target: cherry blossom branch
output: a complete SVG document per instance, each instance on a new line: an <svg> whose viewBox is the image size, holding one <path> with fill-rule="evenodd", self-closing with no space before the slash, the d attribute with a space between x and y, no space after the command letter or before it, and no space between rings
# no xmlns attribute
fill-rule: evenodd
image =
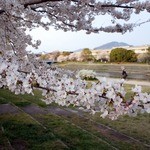
<svg viewBox="0 0 150 150"><path fill-rule="evenodd" d="M29 1L26 2L25 0L24 3L22 3L25 7L36 4L39 4L47 2L63 2L63 0L33 0L29 2ZM105 4L103 5L102 3L101 7L104 8L108 7L123 8L127 8L131 9L135 7L129 6L125 5L127 6L125 6L113 4ZM76 2L77 3L81 1L77 0L71 0L72 2ZM86 4L91 7L95 7L95 5L90 4Z"/></svg>
<svg viewBox="0 0 150 150"><path fill-rule="evenodd" d="M31 0L33 1L29 0L31 1L26 0L21 4L23 4L25 8L31 5L39 4L49 2L55 2L64 1L62 0Z"/></svg>
<svg viewBox="0 0 150 150"><path fill-rule="evenodd" d="M29 7L27 6L32 6L36 4L39 4L49 2L63 2L63 0L34 0L30 1L25 1L22 3L20 4L24 5L25 8ZM133 6L129 6L125 5L127 6L112 4L107 4L103 5L102 3L101 8L123 8L134 9L134 7ZM93 8L95 7L95 5L89 4L86 5ZM0 10L0 14L3 14L5 11L6 10ZM80 2L77 0L71 0L74 2Z"/></svg>
<svg viewBox="0 0 150 150"><path fill-rule="evenodd" d="M3 14L5 11L6 10L0 10L0 14Z"/></svg>

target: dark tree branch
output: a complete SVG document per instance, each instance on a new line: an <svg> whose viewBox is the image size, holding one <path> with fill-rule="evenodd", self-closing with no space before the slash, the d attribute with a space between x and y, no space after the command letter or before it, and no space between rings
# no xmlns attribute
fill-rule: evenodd
<svg viewBox="0 0 150 150"><path fill-rule="evenodd" d="M26 9L27 5L28 6L32 5L37 4L48 2L58 2L63 0L30 0L30 1L22 3Z"/></svg>
<svg viewBox="0 0 150 150"><path fill-rule="evenodd" d="M35 4L39 4L47 2L58 2L62 1L63 3L63 0L32 0L28 1L24 0L26 1L22 2L22 6L23 4L26 9L28 6L31 6ZM108 4L104 5L101 5L101 8L123 8L134 9L134 7L125 5L126 6L113 4L107 5ZM95 7L95 5L90 4L86 4L90 7ZM6 10L0 10L0 14L3 14L5 11ZM76 0L71 0L72 2L76 2L76 3L80 1Z"/></svg>
<svg viewBox="0 0 150 150"><path fill-rule="evenodd" d="M109 5L105 4L107 5L101 5L101 8L125 8L132 9L135 8L130 6L124 5L126 6L121 5L117 5L113 4ZM88 6L92 7L96 7L94 5L88 4Z"/></svg>
<svg viewBox="0 0 150 150"><path fill-rule="evenodd" d="M0 14L3 14L5 11L6 10L0 10Z"/></svg>
<svg viewBox="0 0 150 150"><path fill-rule="evenodd" d="M33 0L29 2L25 2L22 4L26 7L30 5L38 4L48 2L59 2L64 0ZM104 5L101 5L102 8L112 7L117 8L128 8L130 9L135 8L130 6L124 5L126 6L113 4L107 5L108 4ZM94 5L88 4L88 6L92 7L96 7ZM77 0L70 0L74 2L80 2Z"/></svg>
<svg viewBox="0 0 150 150"><path fill-rule="evenodd" d="M126 8L133 9L134 7L129 6L125 5L127 6L115 5L102 5L103 8L109 7L120 8Z"/></svg>

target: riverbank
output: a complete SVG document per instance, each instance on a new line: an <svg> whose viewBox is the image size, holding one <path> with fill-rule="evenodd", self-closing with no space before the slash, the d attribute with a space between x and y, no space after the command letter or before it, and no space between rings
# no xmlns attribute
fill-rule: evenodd
<svg viewBox="0 0 150 150"><path fill-rule="evenodd" d="M146 64L130 63L115 64L105 63L97 63L79 62L65 62L67 63L58 64L58 66L62 68L67 69L74 71L79 70L86 69L95 71L98 75L99 76L110 78L120 78L122 77L121 73L122 73L121 67L124 66L126 70L128 75L128 79L137 81L136 80L148 82L150 83L150 65ZM144 82L143 84L145 84Z"/></svg>

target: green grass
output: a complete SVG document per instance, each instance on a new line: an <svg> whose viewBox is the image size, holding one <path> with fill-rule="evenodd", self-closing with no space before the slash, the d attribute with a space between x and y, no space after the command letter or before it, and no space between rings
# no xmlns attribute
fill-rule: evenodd
<svg viewBox="0 0 150 150"><path fill-rule="evenodd" d="M120 140L111 139L108 135L104 135L98 132L98 130L95 126L90 120L86 119L80 118L76 115L68 116L70 117L62 116L57 116L53 114L43 115L34 115L33 117L37 119L42 124L48 128L43 130L43 127L38 124L34 120L24 113L20 113L15 115L10 114L0 115L0 150L2 144L5 148L9 150L8 139L13 146L13 147L17 146L17 143L21 143L26 149L34 149L38 150L43 149L47 150L52 149L67 149L59 140L68 146L68 149L75 150L85 149L90 150L112 149L113 148L103 142L103 140L120 149L125 150L133 149L140 150L145 150L145 148L142 144L124 142ZM97 115L92 116L86 113L85 112L85 116L89 117L96 122L106 125L120 132L133 137L141 141L142 142L150 145L150 114L141 114L136 117L121 116L118 120L112 121L109 119L104 119L100 118L100 114L95 114ZM4 89L0 89L0 104L8 103L12 103L21 108L28 105L32 104L36 104L43 107L46 107L45 103L40 100L42 96L40 91L36 90L34 96L25 94L26 95L16 95L8 90ZM131 96L132 92L130 92L132 85L125 85L125 88L128 92L127 96ZM143 88L144 92L149 92L149 87L145 86ZM53 104L53 107L58 107L57 105ZM4 133L2 130L4 127Z"/></svg>
<svg viewBox="0 0 150 150"><path fill-rule="evenodd" d="M7 138L3 132L3 128L4 127L0 126L0 149L3 149L5 147L6 150L9 149L10 149L10 147L8 143L8 139Z"/></svg>
<svg viewBox="0 0 150 150"><path fill-rule="evenodd" d="M97 120L92 116L89 118L93 119L91 120L90 119L86 119L91 115L87 114L88 117L86 118L77 116L76 114L75 114L70 117L71 116L63 116L62 114L61 118L63 118L69 121L70 122L71 122L92 134L107 142L115 147L116 147L123 150L135 149L138 150L144 150L146 147L140 143L133 142L129 141L125 141L124 139L124 141L118 137L119 138L115 138L104 132L108 129L106 129L100 128L99 130L99 125L96 123L101 123L101 121L99 120ZM142 131L137 131L141 137L142 138L144 137L139 133ZM148 140L148 139L149 134L145 139L142 140ZM107 121L111 124L111 122L114 122L110 120ZM106 120L108 119L102 119L105 122L104 120ZM148 128L148 125L146 121L147 126ZM97 116L96 114L95 118ZM100 118L99 115L98 118ZM146 119L148 119L147 117ZM95 122L94 122L95 121L97 121ZM100 132L101 131L103 132ZM145 133L146 135L146 132Z"/></svg>
<svg viewBox="0 0 150 150"><path fill-rule="evenodd" d="M7 138L7 140L11 143L12 147L16 149L20 149L22 147L25 149L36 150L47 149L45 150L52 149L65 149L64 147L53 134L50 130L51 129L43 129L43 127L38 124L28 116L24 114L20 114L14 115L6 114L8 115L0 115L0 126L4 128L4 130L2 134L5 139ZM7 146L4 147L8 147L8 143L6 144L6 142L0 139L0 143L1 145L3 144Z"/></svg>
<svg viewBox="0 0 150 150"><path fill-rule="evenodd" d="M42 115L34 116L43 123L42 124L46 125L46 127L52 129L56 137L60 139L72 150L84 150L82 149L89 150L104 150L113 149L112 147L108 145L99 138L94 136L89 132L88 132L81 128L76 126L70 122L66 121L64 118L60 117L50 114L48 115Z"/></svg>
<svg viewBox="0 0 150 150"><path fill-rule="evenodd" d="M126 92L126 93L125 99L128 100L132 98L130 97L134 95L134 92L132 92L132 88L135 87L134 85L124 84L124 88ZM145 93L145 92L150 94L150 86L141 86L142 88L142 92Z"/></svg>
<svg viewBox="0 0 150 150"><path fill-rule="evenodd" d="M58 139L65 143L71 150L90 149L88 150L111 149L113 148L105 143L94 136L91 136L91 134L79 128L60 117L51 114L47 115L41 115L33 116L39 121L48 128L46 130L44 129L27 115L23 113L18 113L20 114L12 115L10 114L0 115L0 127L4 129L5 133L0 133L3 138L1 139L0 140L0 145L5 145L5 148L9 146L7 142L6 143L7 139L9 140L13 147L15 147L17 143L21 143L25 148L26 149L43 149L41 148L48 150L54 148L52 147L56 147L55 149L60 149L64 149L64 145L59 145L55 143L59 141L55 139ZM35 103L35 101L36 97L38 97L37 101L39 100L39 96L38 98L39 93L38 92L34 95L36 96L29 95L16 95L5 89L6 90L2 89L0 91L0 103L10 103L10 102L20 107L22 107L30 104ZM40 102L36 102L37 105Z"/></svg>
<svg viewBox="0 0 150 150"><path fill-rule="evenodd" d="M37 105L42 107L46 107L46 105L42 100L41 102L41 98L43 98L41 93L42 92L38 90L34 90L34 95L30 94L26 94L22 95L23 94L16 95L7 89L0 89L0 104L7 103L11 102L18 106L24 106L28 105L32 103L37 104Z"/></svg>
<svg viewBox="0 0 150 150"><path fill-rule="evenodd" d="M112 128L115 129L120 132L133 137L140 140L142 142L150 145L150 114L139 114L135 117L123 116L114 121L110 121L110 119L103 119L98 116L101 114L97 114L93 116L91 116L94 121L99 122Z"/></svg>

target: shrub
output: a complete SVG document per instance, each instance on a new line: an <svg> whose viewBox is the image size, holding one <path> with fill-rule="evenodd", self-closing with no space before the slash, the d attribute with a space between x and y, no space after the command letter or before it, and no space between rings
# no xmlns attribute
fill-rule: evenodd
<svg viewBox="0 0 150 150"><path fill-rule="evenodd" d="M110 54L110 61L113 62L136 62L137 61L137 57L134 51L129 50L122 48L116 48L112 50Z"/></svg>
<svg viewBox="0 0 150 150"><path fill-rule="evenodd" d="M82 78L80 79L91 80L97 80L96 76L96 72L95 72L92 70L87 70L83 69L85 70L80 70L77 75L80 77Z"/></svg>

